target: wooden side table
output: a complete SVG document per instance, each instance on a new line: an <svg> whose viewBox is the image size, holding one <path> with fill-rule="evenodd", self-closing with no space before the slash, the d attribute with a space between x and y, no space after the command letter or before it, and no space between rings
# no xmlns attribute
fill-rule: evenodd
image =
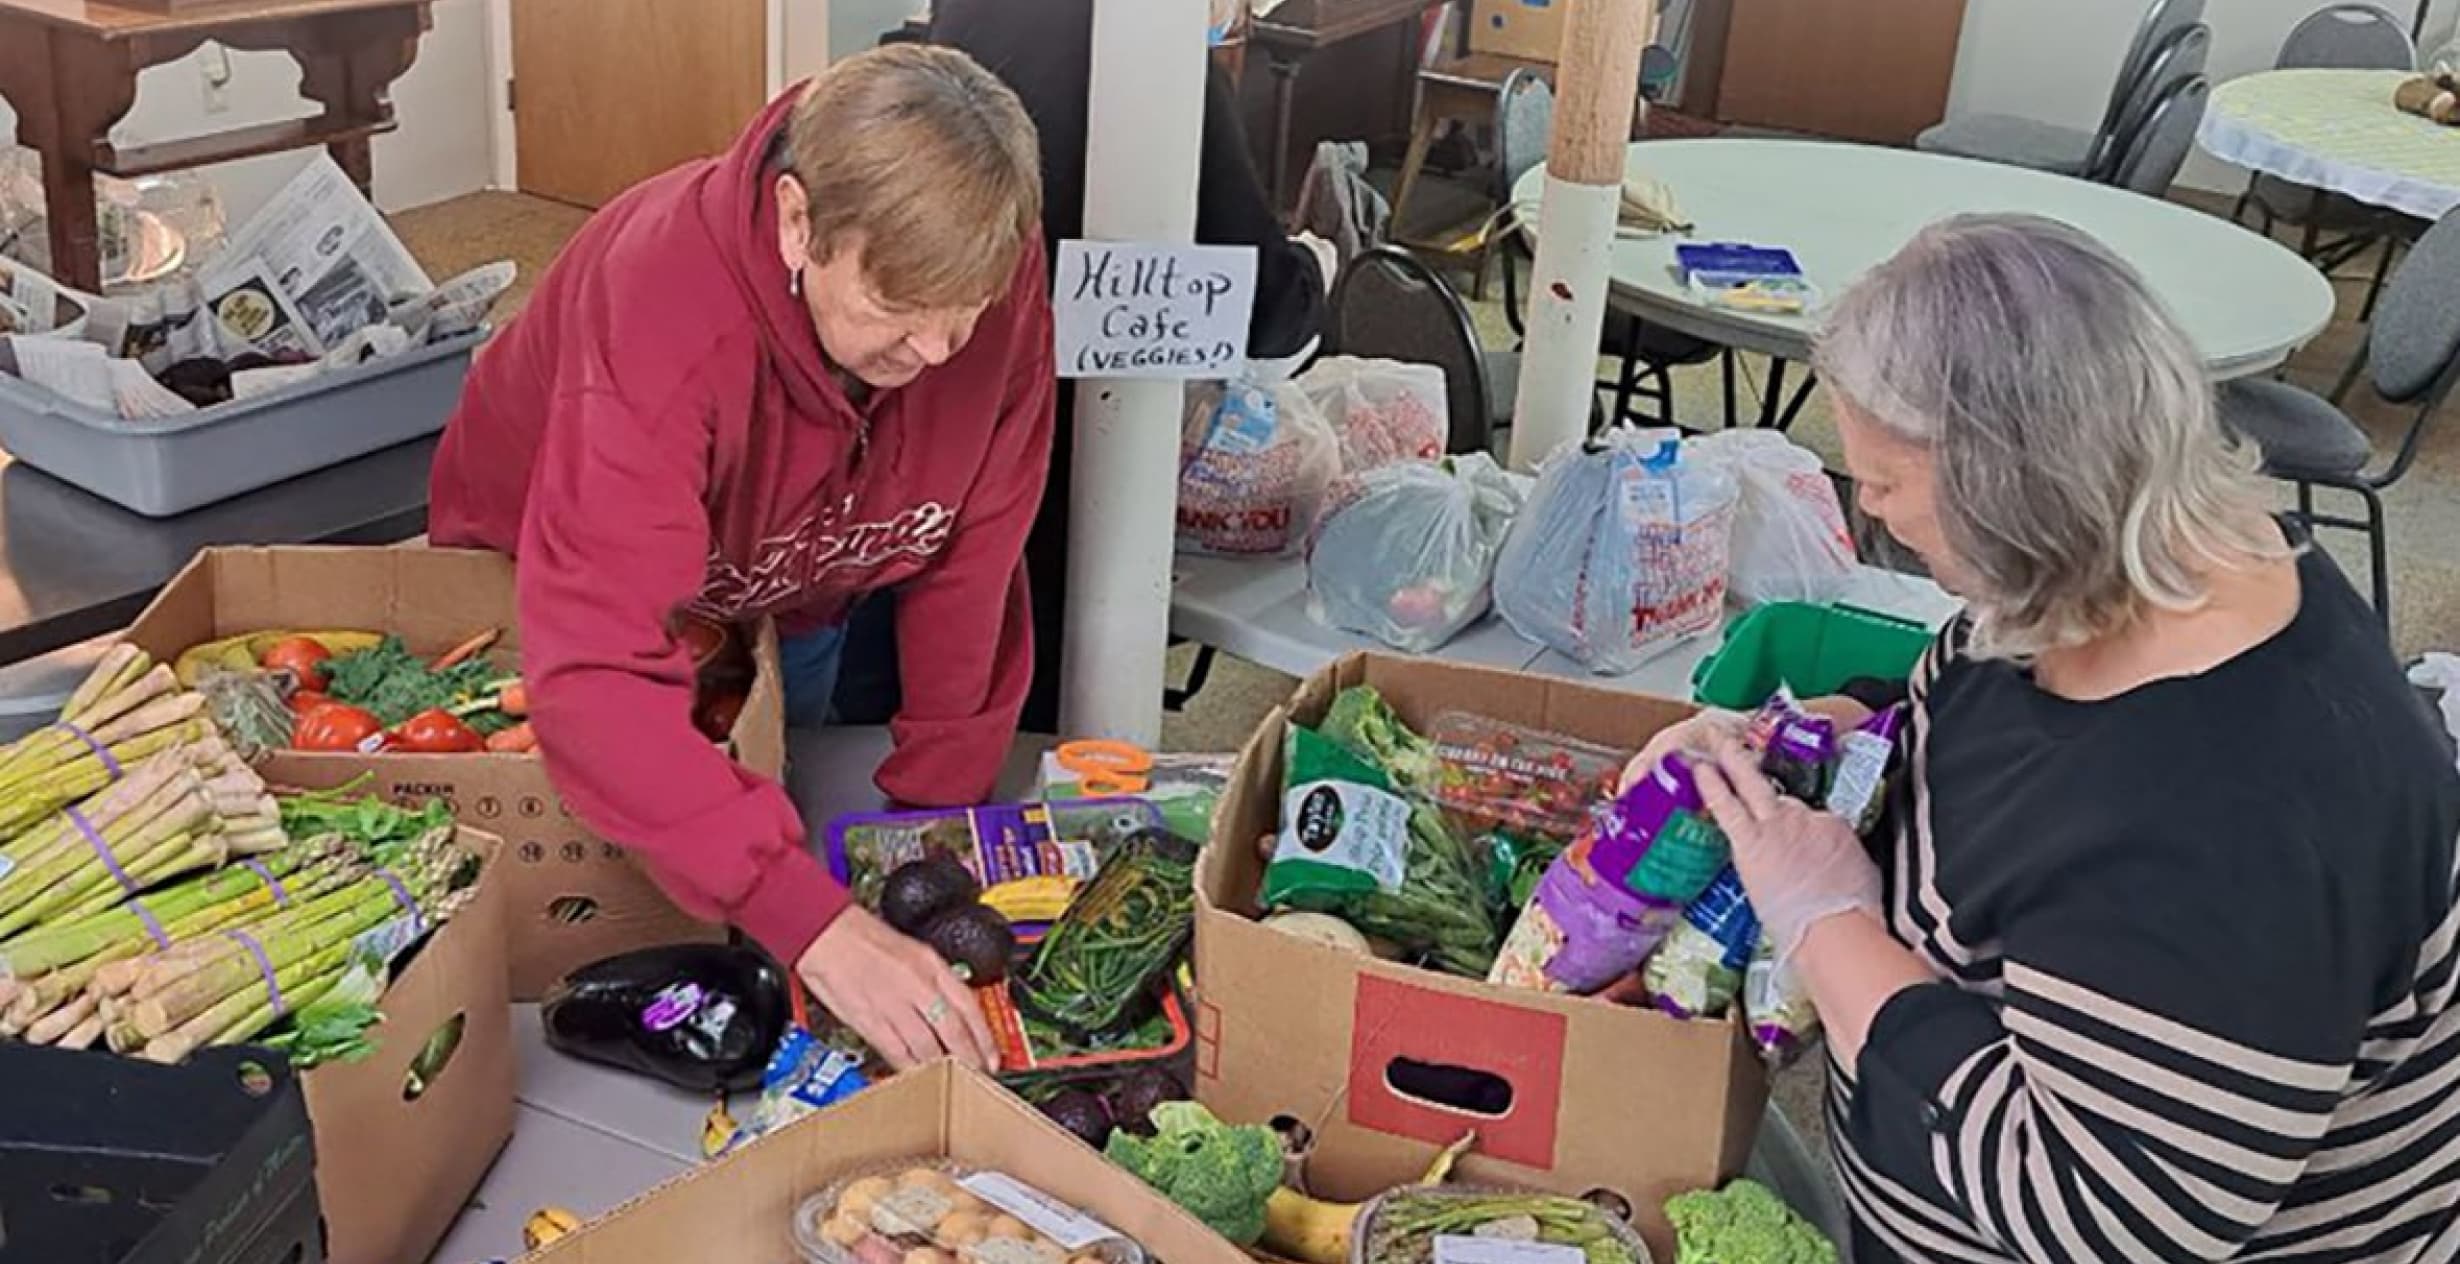
<svg viewBox="0 0 2460 1264"><path fill-rule="evenodd" d="M93 179L99 174L131 178L323 144L364 192L372 180L371 138L397 126L389 88L412 65L420 38L430 26L429 0L225 0L162 13L96 0L0 0L0 91L19 116L19 140L38 151L43 165L53 273L64 284L94 292L101 286L101 252ZM228 130L200 137L122 148L109 141L110 129L133 107L139 71L184 57L209 40L237 49L288 51L302 67L301 94L324 107L316 117Z"/></svg>

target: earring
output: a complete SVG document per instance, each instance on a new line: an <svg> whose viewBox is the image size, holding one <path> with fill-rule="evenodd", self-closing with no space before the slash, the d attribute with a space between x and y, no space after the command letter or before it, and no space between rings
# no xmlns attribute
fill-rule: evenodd
<svg viewBox="0 0 2460 1264"><path fill-rule="evenodd" d="M802 297L804 288L803 270L798 267L790 269L790 281L789 285L790 293L798 299Z"/></svg>

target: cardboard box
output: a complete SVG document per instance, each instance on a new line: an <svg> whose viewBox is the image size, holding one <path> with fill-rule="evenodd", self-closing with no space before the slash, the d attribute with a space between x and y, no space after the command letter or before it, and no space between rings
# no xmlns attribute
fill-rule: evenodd
<svg viewBox="0 0 2460 1264"><path fill-rule="evenodd" d="M317 1188L327 1228L329 1264L398 1264L428 1258L512 1134L517 1079L503 951L510 874L501 841L475 831L465 833L486 861L472 899L422 947L385 993L375 1053L361 1062L321 1066L303 1077L307 1109L315 1134ZM431 1041L452 1041L450 1055L425 1053Z"/></svg>
<svg viewBox="0 0 2460 1264"><path fill-rule="evenodd" d="M270 781L322 789L373 773L375 793L403 802L442 797L467 823L500 834L507 842L512 995L533 1001L567 971L609 955L654 944L723 940L726 931L679 911L621 848L595 837L570 814L535 755L378 755L284 752L265 766ZM232 548L206 550L166 587L129 630L128 639L165 661L194 645L225 636L273 629L385 631L400 635L415 653L440 653L487 626L506 629L500 651L518 654L519 634L511 561L482 551L388 548ZM734 756L764 776L781 776L784 762L783 706L774 629L763 625L755 647L757 677L731 738Z"/></svg>
<svg viewBox="0 0 2460 1264"><path fill-rule="evenodd" d="M1342 953L1265 928L1252 919L1262 874L1257 842L1279 825L1284 719L1315 723L1341 688L1370 683L1420 732L1442 710L1465 710L1630 751L1691 709L1684 705L1524 674L1372 654L1348 656L1304 682L1288 705L1269 716L1242 753L1199 868L1197 1096L1225 1118L1250 1123L1291 1116L1315 1130L1309 1178L1318 1195L1353 1200L1417 1178L1435 1151L1474 1127L1481 1138L1464 1178L1580 1195L1604 1189L1626 1198L1654 1252L1671 1260L1673 1240L1661 1206L1673 1194L1714 1185L1742 1170L1766 1102L1766 1073L1737 1022L1682 1022L1652 1010L1500 987ZM1407 1094L1393 1084L1394 1068L1413 1079L1411 1064L1466 1074L1502 1104L1485 1114Z"/></svg>
<svg viewBox="0 0 2460 1264"><path fill-rule="evenodd" d="M1559 60L1569 9L1581 0L1480 0L1468 8L1468 46L1473 53L1493 54L1552 65Z"/></svg>
<svg viewBox="0 0 2460 1264"><path fill-rule="evenodd" d="M780 1264L800 1258L790 1233L791 1214L801 1200L848 1174L912 1158L941 1155L973 1168L998 1170L1019 1178L1141 1243L1153 1259L1171 1264L1253 1264L1244 1253L988 1079L941 1062L886 1082L650 1193L526 1259L526 1264L682 1264L686 1261L741 1261L745 1264Z"/></svg>

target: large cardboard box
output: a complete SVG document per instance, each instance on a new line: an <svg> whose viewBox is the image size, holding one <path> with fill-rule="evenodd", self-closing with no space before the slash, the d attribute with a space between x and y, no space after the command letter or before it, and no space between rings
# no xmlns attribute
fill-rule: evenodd
<svg viewBox="0 0 2460 1264"><path fill-rule="evenodd" d="M1491 54L1552 65L1559 59L1570 8L1582 0L1482 0L1468 9L1468 46L1473 53Z"/></svg>
<svg viewBox="0 0 2460 1264"><path fill-rule="evenodd" d="M329 1264L402 1264L425 1259L441 1240L512 1134L517 1076L503 951L509 878L501 840L467 831L486 862L472 899L423 946L385 993L375 1052L363 1061L322 1066L304 1076L306 1106L315 1134L317 1187L327 1230Z"/></svg>
<svg viewBox="0 0 2460 1264"><path fill-rule="evenodd" d="M1287 1115L1312 1127L1317 1142L1308 1175L1318 1195L1356 1199L1416 1178L1435 1151L1474 1127L1480 1138L1464 1177L1581 1195L1603 1190L1623 1197L1659 1258L1672 1259L1672 1237L1661 1206L1671 1195L1715 1184L1741 1171L1766 1103L1766 1073L1737 1022L1681 1022L1652 1010L1496 986L1346 954L1265 928L1253 919L1263 869L1258 842L1279 825L1284 719L1315 723L1341 688L1370 683L1420 732L1440 711L1462 710L1629 750L1691 710L1680 704L1515 673L1371 654L1348 656L1304 682L1288 705L1269 716L1242 753L1199 868L1197 1095L1227 1119L1253 1123ZM1477 1110L1413 1095L1394 1083L1395 1072L1412 1087L1443 1076L1472 1090Z"/></svg>
<svg viewBox="0 0 2460 1264"><path fill-rule="evenodd" d="M1153 1259L1171 1264L1253 1264L1244 1253L988 1079L943 1061L886 1082L658 1189L525 1259L525 1264L684 1264L687 1260L779 1264L799 1258L789 1230L796 1204L848 1174L903 1160L943 1156L973 1168L1003 1171L1094 1217L1142 1244Z"/></svg>
<svg viewBox="0 0 2460 1264"><path fill-rule="evenodd" d="M571 815L534 754L378 755L284 752L267 764L267 778L284 784L326 789L372 773L372 790L398 802L443 797L462 819L506 839L511 984L514 999L535 1000L565 972L605 956L654 944L721 940L726 931L682 913L619 847L595 837ZM162 660L215 638L272 629L356 629L397 633L415 653L440 653L487 626L506 630L501 649L517 654L520 642L511 561L483 551L389 548L229 548L204 551L166 588L129 629L129 639ZM783 707L774 630L764 625L754 647L757 677L731 737L734 756L759 773L779 777L784 765Z"/></svg>

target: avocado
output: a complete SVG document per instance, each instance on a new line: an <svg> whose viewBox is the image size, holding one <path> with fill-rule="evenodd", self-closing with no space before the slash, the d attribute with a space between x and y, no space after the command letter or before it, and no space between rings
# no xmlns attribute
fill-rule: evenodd
<svg viewBox="0 0 2460 1264"><path fill-rule="evenodd" d="M905 863L890 874L883 884L880 900L881 916L902 933L916 935L943 913L974 902L980 896L981 886L965 865L945 857L932 857Z"/></svg>
<svg viewBox="0 0 2460 1264"><path fill-rule="evenodd" d="M1140 1135L1152 1135L1153 1129L1149 1117L1154 1107L1166 1102L1187 1099L1187 1092L1170 1073L1157 1066L1146 1066L1132 1073L1120 1086L1114 1095L1115 1116L1120 1126Z"/></svg>
<svg viewBox="0 0 2460 1264"><path fill-rule="evenodd" d="M992 909L976 904L967 904L940 914L926 928L921 937L945 960L953 966L960 978L976 988L1003 982L1016 951L1015 933L1005 918Z"/></svg>

